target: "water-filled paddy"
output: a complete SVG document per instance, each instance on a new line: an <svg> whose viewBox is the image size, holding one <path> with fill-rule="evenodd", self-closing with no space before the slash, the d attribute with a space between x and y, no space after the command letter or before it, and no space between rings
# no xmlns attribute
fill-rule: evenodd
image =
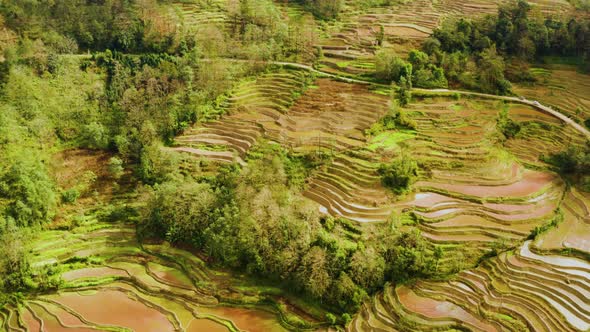
<svg viewBox="0 0 590 332"><path fill-rule="evenodd" d="M126 293L116 290L100 290L93 294L84 295L77 293L65 293L58 296L52 296L51 298L63 305L77 312L86 319L97 324L112 325L131 328L137 331L156 332L173 331L174 327L165 315L154 308L150 308L143 303L129 297Z"/></svg>
<svg viewBox="0 0 590 332"><path fill-rule="evenodd" d="M286 331L278 322L275 315L265 311L234 307L202 307L197 309L199 313L209 314L230 320L239 328L251 332L265 332Z"/></svg>

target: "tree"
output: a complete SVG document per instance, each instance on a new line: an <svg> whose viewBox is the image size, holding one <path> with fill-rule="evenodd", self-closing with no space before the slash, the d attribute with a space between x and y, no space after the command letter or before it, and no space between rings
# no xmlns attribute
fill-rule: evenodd
<svg viewBox="0 0 590 332"><path fill-rule="evenodd" d="M376 43L378 46L382 46L385 36L384 26L382 25L379 26L379 31L376 36Z"/></svg>
<svg viewBox="0 0 590 332"><path fill-rule="evenodd" d="M484 50L481 54L478 63L479 66L478 71L478 81L480 84L480 89L484 92L503 95L507 94L511 88L510 82L505 79L504 74L505 67L503 58L496 53L495 47Z"/></svg>
<svg viewBox="0 0 590 332"><path fill-rule="evenodd" d="M428 55L432 55L440 51L441 46L441 42L436 38L430 37L423 42L422 48Z"/></svg>
<svg viewBox="0 0 590 332"><path fill-rule="evenodd" d="M327 19L333 19L337 17L343 5L343 0L303 0L304 5L311 9L314 14L320 18Z"/></svg>
<svg viewBox="0 0 590 332"><path fill-rule="evenodd" d="M123 162L120 158L116 157L113 157L109 159L109 161L108 168L109 172L113 178L118 179L123 175L124 171Z"/></svg>
<svg viewBox="0 0 590 332"><path fill-rule="evenodd" d="M364 301L368 297L366 291L357 285L353 281L346 272L340 272L338 277L332 284L330 290L330 298L332 303L347 312L357 312Z"/></svg>
<svg viewBox="0 0 590 332"><path fill-rule="evenodd" d="M401 77L399 81L399 85L397 91L398 98L399 102L402 107L407 105L411 100L411 93L412 85L411 80L405 77Z"/></svg>
<svg viewBox="0 0 590 332"><path fill-rule="evenodd" d="M384 281L385 263L384 259L376 252L374 248L370 247L365 250L356 251L352 256L350 264L351 269L350 274L355 283L368 290L373 291L382 286Z"/></svg>
<svg viewBox="0 0 590 332"><path fill-rule="evenodd" d="M383 81L390 82L399 82L402 77L406 78L406 80L411 80L412 70L412 65L408 63L398 56L393 51L385 50L380 50L376 55L376 69L375 76L379 79Z"/></svg>
<svg viewBox="0 0 590 332"><path fill-rule="evenodd" d="M429 65L428 67L420 69L414 72L413 78L413 85L418 87L431 89L438 88L448 88L448 82L444 74L443 69L432 65Z"/></svg>
<svg viewBox="0 0 590 332"><path fill-rule="evenodd" d="M570 146L565 150L552 155L545 160L556 167L561 174L566 175L590 175L590 142L587 142L585 146L581 147L574 146Z"/></svg>
<svg viewBox="0 0 590 332"><path fill-rule="evenodd" d="M96 122L93 122L84 126L81 135L82 143L85 147L93 149L106 149L109 144L109 134L107 129L103 125Z"/></svg>
<svg viewBox="0 0 590 332"><path fill-rule="evenodd" d="M393 243L389 244L385 254L386 265L389 269L389 275L390 279L396 282L402 282L412 278L425 277L429 276L434 270L435 262L432 256L426 249L427 243L421 235L419 230L415 229L409 232L403 232L397 237Z"/></svg>
<svg viewBox="0 0 590 332"><path fill-rule="evenodd" d="M408 157L403 156L388 164L383 164L379 167L378 172L380 174L382 183L385 187L390 188L394 193L399 194L405 193L417 179L418 173L418 166L416 161Z"/></svg>
<svg viewBox="0 0 590 332"><path fill-rule="evenodd" d="M215 206L216 198L211 188L208 184L179 180L164 183L155 187L148 197L143 219L145 222L141 227L143 234L150 235L164 236L170 243L180 243L184 242L202 244L202 233L211 223L212 212Z"/></svg>
<svg viewBox="0 0 590 332"><path fill-rule="evenodd" d="M54 215L54 211L57 201L57 197L54 184L47 172L47 170L42 160L37 159L38 154L32 151L22 148L16 153L9 153L4 156L5 160L4 167L0 165L0 199L5 201L3 205L5 206L4 215L13 219L17 227L24 227L41 224L50 221Z"/></svg>
<svg viewBox="0 0 590 332"><path fill-rule="evenodd" d="M327 271L326 267L327 259L325 249L315 246L314 246L303 256L297 274L297 278L306 291L315 297L322 298L330 285L331 278Z"/></svg>
<svg viewBox="0 0 590 332"><path fill-rule="evenodd" d="M500 111L498 116L496 125L499 131L507 138L513 138L521 131L521 125L509 118L508 108L505 108Z"/></svg>
<svg viewBox="0 0 590 332"><path fill-rule="evenodd" d="M416 71L424 68L431 63L427 54L418 50L411 50L408 56L408 60L412 65L413 70Z"/></svg>
<svg viewBox="0 0 590 332"><path fill-rule="evenodd" d="M30 268L26 252L26 239L25 232L18 228L11 218L6 219L0 215L0 289L4 293L9 293L24 289L26 285L25 279L29 277L30 273ZM2 298L0 298L0 305L1 303Z"/></svg>

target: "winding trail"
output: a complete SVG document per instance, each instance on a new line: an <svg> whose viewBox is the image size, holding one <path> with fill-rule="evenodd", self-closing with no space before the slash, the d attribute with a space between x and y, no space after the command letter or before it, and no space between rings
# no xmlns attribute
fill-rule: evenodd
<svg viewBox="0 0 590 332"><path fill-rule="evenodd" d="M559 112L534 100L529 100L523 97L502 96L475 92L459 90L445 89L433 89L413 88L412 91L431 93L456 93L461 95L508 101L528 105L559 119L579 132L583 134L586 138L590 140L590 131L562 113ZM218 59L233 62L241 62L254 63L269 64L298 69L303 69L323 77L331 78L350 83L367 84L380 87L389 88L389 85L382 84L369 81L351 78L318 70L309 65L299 63L278 61L263 61L242 59L222 58ZM91 55L83 54L73 56L84 58L86 57L90 58ZM214 59L200 59L204 62L210 62Z"/></svg>
<svg viewBox="0 0 590 332"><path fill-rule="evenodd" d="M590 139L590 131L570 118L563 114L549 107L542 104L537 101L529 100L525 98L506 96L501 96L481 93L464 91L459 90L437 89L423 89L415 88L414 91L432 92L451 93L456 93L492 99L502 100L514 102L523 104L528 105L533 107L557 118L561 120L575 129Z"/></svg>
<svg viewBox="0 0 590 332"><path fill-rule="evenodd" d="M590 131L567 116L547 106L543 105L537 101L529 100L525 98L506 96L502 96L482 93L459 90L445 89L431 89L413 88L412 91L432 93L456 93L461 95L508 101L528 105L550 115L554 116L584 135L590 140ZM298 63L277 61L263 61L236 59L223 59L235 62L258 62L286 67L306 70L314 73L320 76L327 77L350 83L366 84L389 88L389 85L381 84L369 81L345 77L335 74L329 73L313 68L312 66ZM212 61L209 59L203 59L203 61Z"/></svg>

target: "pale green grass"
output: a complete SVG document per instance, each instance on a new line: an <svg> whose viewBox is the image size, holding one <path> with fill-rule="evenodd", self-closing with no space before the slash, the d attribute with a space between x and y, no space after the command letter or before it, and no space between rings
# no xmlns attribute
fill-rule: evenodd
<svg viewBox="0 0 590 332"><path fill-rule="evenodd" d="M372 151L375 151L380 148L386 149L390 149L398 147L398 144L406 140L414 138L416 135L415 131L404 130L402 131L388 131L381 133L370 140L369 145L367 148Z"/></svg>

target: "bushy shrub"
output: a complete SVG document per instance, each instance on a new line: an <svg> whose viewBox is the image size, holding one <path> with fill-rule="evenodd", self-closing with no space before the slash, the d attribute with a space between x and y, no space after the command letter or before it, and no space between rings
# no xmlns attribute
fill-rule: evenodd
<svg viewBox="0 0 590 332"><path fill-rule="evenodd" d="M373 124L370 128L366 130L365 134L371 136L375 136L385 131L389 130L402 129L406 129L415 130L417 125L415 121L407 116L407 115L397 104L394 100L387 114L380 119L377 123Z"/></svg>
<svg viewBox="0 0 590 332"><path fill-rule="evenodd" d="M430 275L434 272L436 261L431 253L426 250L428 244L417 229L408 232L404 232L395 238L393 243L390 244L385 255L390 279L397 282L403 282L413 278L426 277Z"/></svg>
<svg viewBox="0 0 590 332"><path fill-rule="evenodd" d="M0 205L0 210L4 206L4 211L0 211L0 215L3 213L7 216L15 220L17 226L22 227L41 224L50 221L54 215L54 211L57 201L55 186L48 174L46 167L37 155L31 151L24 149L15 154L5 162L2 158L7 156L0 156L1 163L0 164L0 199L4 204Z"/></svg>
<svg viewBox="0 0 590 332"><path fill-rule="evenodd" d="M547 158L544 160L556 167L561 174L566 175L586 175L590 174L590 141L584 147L570 146L564 151L554 154Z"/></svg>
<svg viewBox="0 0 590 332"><path fill-rule="evenodd" d="M82 145L88 148L95 149L105 149L109 146L110 137L107 129L103 125L96 122L93 122L84 126L81 135L82 141Z"/></svg>
<svg viewBox="0 0 590 332"><path fill-rule="evenodd" d="M383 164L379 167L378 172L381 176L382 184L397 194L402 194L408 191L413 183L417 180L418 174L418 165L416 161L408 157L401 157L388 164Z"/></svg>
<svg viewBox="0 0 590 332"><path fill-rule="evenodd" d="M512 138L516 137L521 130L521 125L509 118L508 112L508 108L503 108L499 113L496 126L499 131L507 138Z"/></svg>
<svg viewBox="0 0 590 332"><path fill-rule="evenodd" d="M80 197L80 193L76 188L72 188L62 192L61 198L62 196L62 202L67 203L73 203Z"/></svg>
<svg viewBox="0 0 590 332"><path fill-rule="evenodd" d="M123 162L120 158L116 157L113 157L109 159L109 161L108 168L109 172L113 178L117 179L121 177L123 175L124 171Z"/></svg>
<svg viewBox="0 0 590 332"><path fill-rule="evenodd" d="M300 0L314 15L320 18L327 19L333 19L337 17L344 3L344 0Z"/></svg>
<svg viewBox="0 0 590 332"><path fill-rule="evenodd" d="M380 50L376 55L376 67L375 76L380 80L387 82L399 82L402 77L411 81L412 71L412 64L405 61L394 52L390 50Z"/></svg>
<svg viewBox="0 0 590 332"><path fill-rule="evenodd" d="M442 68L438 67L431 63L428 54L417 50L411 50L408 56L408 60L412 65L413 72L412 79L412 85L423 88L448 88L448 83Z"/></svg>

